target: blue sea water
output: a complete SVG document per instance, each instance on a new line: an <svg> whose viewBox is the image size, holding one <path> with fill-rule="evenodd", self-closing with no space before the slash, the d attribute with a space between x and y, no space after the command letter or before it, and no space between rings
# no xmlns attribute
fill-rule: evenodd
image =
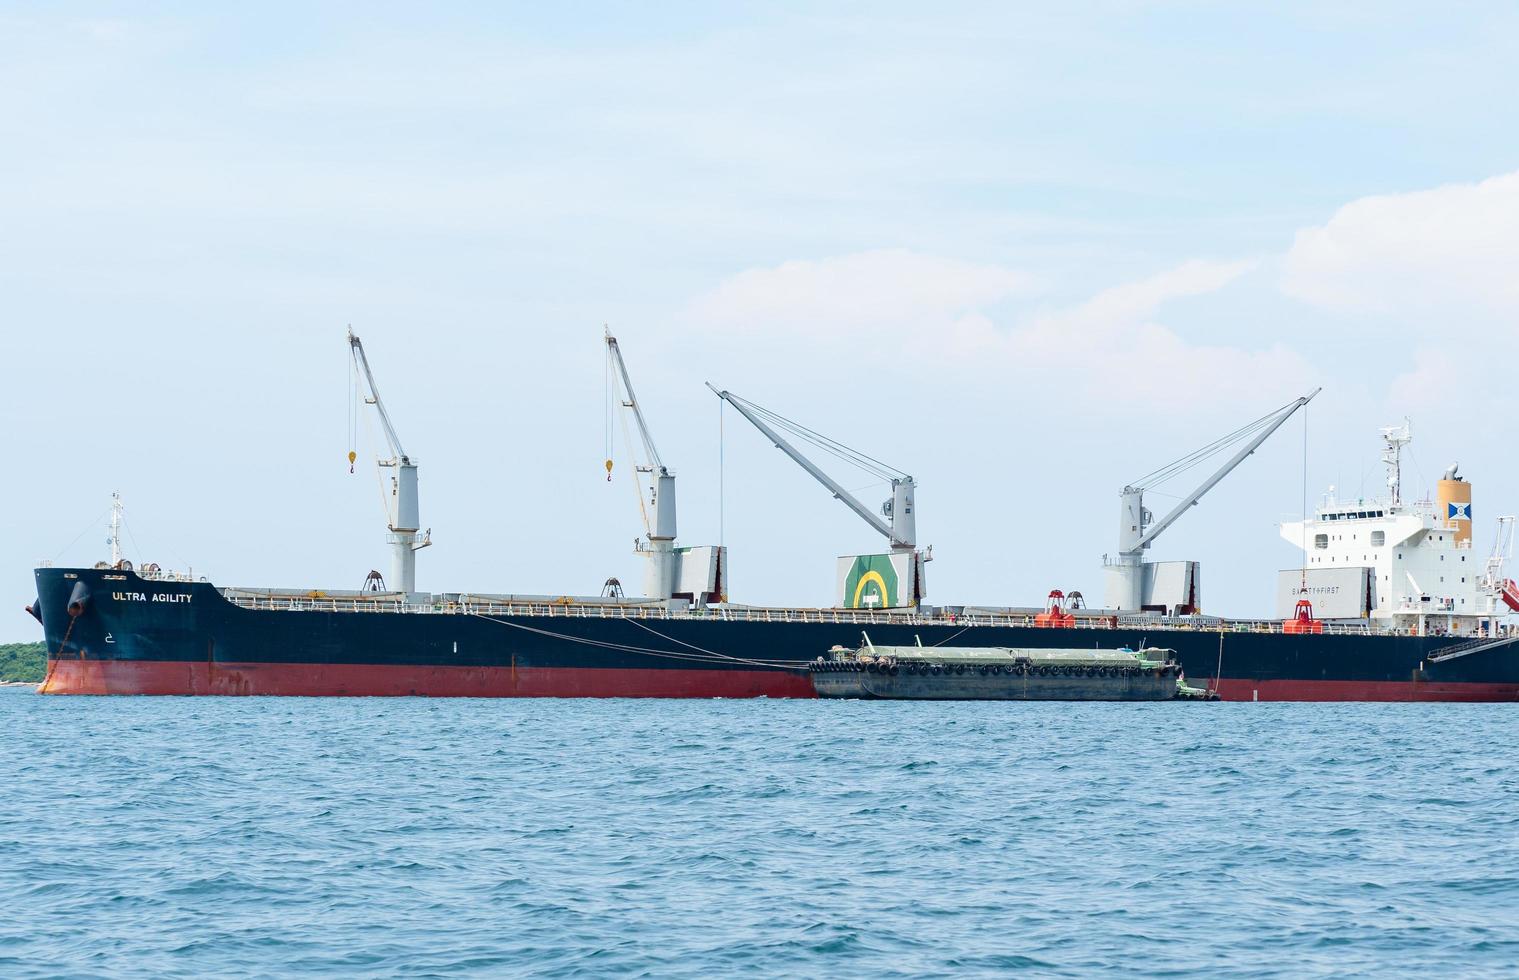
<svg viewBox="0 0 1519 980"><path fill-rule="evenodd" d="M1418 705L876 703L780 701L51 698L0 690L0 976L81 976L910 976L1015 972L1073 976L1514 975L1519 972L1519 707Z"/></svg>

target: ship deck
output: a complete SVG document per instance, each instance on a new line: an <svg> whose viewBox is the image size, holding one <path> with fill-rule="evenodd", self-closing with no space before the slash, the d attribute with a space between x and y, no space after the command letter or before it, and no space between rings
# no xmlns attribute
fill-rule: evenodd
<svg viewBox="0 0 1519 980"><path fill-rule="evenodd" d="M1040 627L1041 608L950 606L882 610L816 607L764 606L728 603L700 607L633 598L471 593L409 594L338 590L303 590L216 586L216 590L229 604L252 611L609 619L678 620L859 625L990 627ZM1253 633L1285 633L1282 620L1224 618L1207 616L1167 617L1154 614L1120 614L1110 610L1074 610L1067 629ZM1405 636L1409 633L1362 622L1322 622L1322 634L1354 636ZM192 582L194 577L166 570L136 572L147 581ZM1487 639L1487 634L1451 634L1453 639Z"/></svg>
<svg viewBox="0 0 1519 980"><path fill-rule="evenodd" d="M936 607L920 610L870 610L839 608L777 607L724 604L701 607L671 607L659 602L602 600L594 598L442 593L417 597L390 593L300 592L224 587L218 590L229 603L247 610L282 612L364 613L600 619L683 620L783 623L821 623L850 625L1036 627L1041 610L995 609L980 607ZM1078 613L1066 628L1100 630L1134 630L1272 633L1284 633L1282 621L1204 617L1127 616L1108 612ZM1397 635L1392 631L1365 624L1324 623L1323 633L1338 635Z"/></svg>

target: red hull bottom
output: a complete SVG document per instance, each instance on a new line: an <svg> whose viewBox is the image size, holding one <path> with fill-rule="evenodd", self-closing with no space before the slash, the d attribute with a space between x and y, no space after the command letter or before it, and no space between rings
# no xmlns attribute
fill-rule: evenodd
<svg viewBox="0 0 1519 980"><path fill-rule="evenodd" d="M1361 702L1369 701L1472 702L1502 702L1519 701L1519 683L1441 683L1418 681L1258 680L1222 678L1216 688L1222 701Z"/></svg>
<svg viewBox="0 0 1519 980"><path fill-rule="evenodd" d="M214 664L199 662L87 661L52 661L40 693L98 695L365 696L495 697L814 698L810 677L800 671L642 669L620 668L541 668L282 664ZM1223 701L1519 701L1519 684L1223 679L1217 685Z"/></svg>
<svg viewBox="0 0 1519 980"><path fill-rule="evenodd" d="M52 661L39 693L100 695L347 696L740 698L769 697L815 697L809 677L803 671L638 669L624 668L547 668L347 665L122 661L61 661Z"/></svg>

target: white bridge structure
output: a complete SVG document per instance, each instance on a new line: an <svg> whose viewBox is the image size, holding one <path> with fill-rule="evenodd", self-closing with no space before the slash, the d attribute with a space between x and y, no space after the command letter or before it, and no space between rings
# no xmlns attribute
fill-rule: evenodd
<svg viewBox="0 0 1519 980"><path fill-rule="evenodd" d="M1281 524L1281 536L1304 551L1303 567L1279 572L1278 611L1285 619L1299 600L1311 601L1316 618L1329 621L1364 621L1384 629L1416 634L1492 635L1500 620L1519 608L1519 589L1504 573L1512 551L1515 517L1499 516L1492 550L1482 557L1473 550L1472 487L1453 463L1438 482L1435 500L1404 500L1401 467L1402 449L1413 439L1406 419L1403 425L1381 430L1387 493L1371 499L1340 500L1332 486L1310 519Z"/></svg>

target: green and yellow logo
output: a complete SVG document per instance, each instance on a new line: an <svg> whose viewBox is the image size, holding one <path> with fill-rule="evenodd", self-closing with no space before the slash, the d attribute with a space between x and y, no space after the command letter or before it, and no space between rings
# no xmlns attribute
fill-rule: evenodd
<svg viewBox="0 0 1519 980"><path fill-rule="evenodd" d="M891 562L891 555L857 556L845 580L843 600L845 608L889 608L899 604L899 586L897 573Z"/></svg>

